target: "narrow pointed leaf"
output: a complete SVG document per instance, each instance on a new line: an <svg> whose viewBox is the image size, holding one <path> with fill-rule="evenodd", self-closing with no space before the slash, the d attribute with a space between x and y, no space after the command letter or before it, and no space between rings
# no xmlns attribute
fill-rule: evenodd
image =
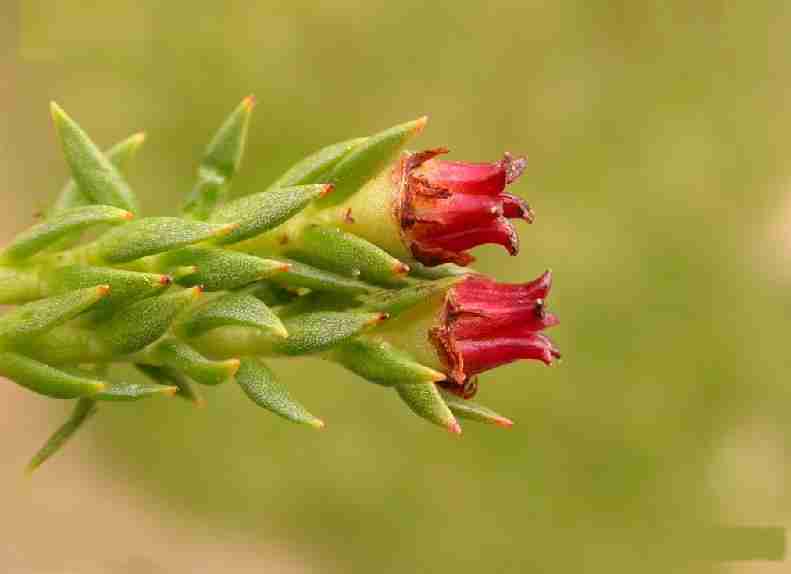
<svg viewBox="0 0 791 574"><path fill-rule="evenodd" d="M483 423L492 424L505 428L509 428L514 424L511 420L486 407L461 398L451 393L440 390L440 394L450 409L457 417Z"/></svg>
<svg viewBox="0 0 791 574"><path fill-rule="evenodd" d="M0 374L20 385L40 394L56 398L68 399L94 395L105 388L105 384L100 381L81 376L77 376L16 353L10 352L0 352Z"/></svg>
<svg viewBox="0 0 791 574"><path fill-rule="evenodd" d="M107 382L104 390L91 397L96 400L115 402L125 402L134 401L161 396L174 396L180 389L174 385L166 386L150 382Z"/></svg>
<svg viewBox="0 0 791 574"><path fill-rule="evenodd" d="M276 284L292 288L305 288L315 291L328 292L352 296L369 292L374 288L357 280L311 266L291 259L279 258L283 262L289 263L290 267L285 271L272 276L269 281Z"/></svg>
<svg viewBox="0 0 791 574"><path fill-rule="evenodd" d="M91 262L116 264L126 262L226 235L237 227L233 224L220 225L169 217L152 217L139 220L109 231L88 247L88 257Z"/></svg>
<svg viewBox="0 0 791 574"><path fill-rule="evenodd" d="M462 267L455 264L449 263L431 267L426 266L414 260L409 262L411 270L411 275L422 279L435 280L456 277L461 277L475 272L468 267Z"/></svg>
<svg viewBox="0 0 791 574"><path fill-rule="evenodd" d="M339 273L384 285L391 285L403 282L403 276L410 268L377 246L357 236L333 227L310 225L303 230L295 249L294 256L310 263Z"/></svg>
<svg viewBox="0 0 791 574"><path fill-rule="evenodd" d="M56 294L99 285L110 285L109 294L92 307L92 311L105 313L145 298L156 295L168 288L172 282L170 277L166 275L136 272L105 267L95 267L75 265L52 269L44 274L42 278L47 290L52 294Z"/></svg>
<svg viewBox="0 0 791 574"><path fill-rule="evenodd" d="M422 281L397 290L382 289L363 298L363 308L373 311L387 312L390 316L395 316L436 295L444 292L461 279L460 277L451 277L434 281Z"/></svg>
<svg viewBox="0 0 791 574"><path fill-rule="evenodd" d="M285 338L288 334L283 324L276 314L264 303L254 296L246 293L228 293L205 303L193 311L178 326L187 337L195 337L219 327L232 326L250 327Z"/></svg>
<svg viewBox="0 0 791 574"><path fill-rule="evenodd" d="M271 281L261 281L245 288L243 292L253 296L268 306L278 306L287 304L293 302L299 295L294 288L291 289L275 284ZM295 264L289 262L289 266L284 273L291 270Z"/></svg>
<svg viewBox="0 0 791 574"><path fill-rule="evenodd" d="M270 189L301 185L323 183L326 176L337 164L341 160L355 148L364 142L368 138L355 138L325 147L295 164L271 185Z"/></svg>
<svg viewBox="0 0 791 574"><path fill-rule="evenodd" d="M185 307L194 302L202 290L196 287L172 294L168 294L143 300L123 308L116 313L106 322L99 325L96 331L98 335L109 347L116 354L130 354L138 351L157 340L165 334L176 317Z"/></svg>
<svg viewBox="0 0 791 574"><path fill-rule="evenodd" d="M331 186L320 184L280 188L246 196L228 204L217 210L212 218L213 222L221 223L226 222L238 222L238 227L220 240L221 244L231 244L257 236L276 227L301 211L311 202L331 190Z"/></svg>
<svg viewBox="0 0 791 574"><path fill-rule="evenodd" d="M251 113L254 106L254 98L248 97L229 115L212 139L205 152L199 167L197 183L187 198L183 211L196 219L203 220L208 218L216 206L222 203L227 196L231 181L240 166L245 146Z"/></svg>
<svg viewBox="0 0 791 574"><path fill-rule="evenodd" d="M374 383L387 386L406 384L430 384L446 379L446 375L423 365L414 360L411 356L386 342L373 337L360 336L341 344L330 353L330 358L367 380Z"/></svg>
<svg viewBox="0 0 791 574"><path fill-rule="evenodd" d="M71 438L97 411L96 402L90 399L83 398L78 400L72 412L66 422L53 433L42 447L33 457L26 467L26 472L29 474L33 472L45 462L64 447Z"/></svg>
<svg viewBox="0 0 791 574"><path fill-rule="evenodd" d="M174 338L168 337L158 342L150 351L150 355L153 359L174 370L180 371L198 383L206 385L218 385L234 377L239 367L239 359L230 359L223 361L211 361L186 344Z"/></svg>
<svg viewBox="0 0 791 574"><path fill-rule="evenodd" d="M306 424L315 428L324 428L324 422L312 415L300 404L293 399L285 388L275 380L273 373L266 365L254 358L243 358L237 375L236 380L247 396L256 404L284 418L297 423Z"/></svg>
<svg viewBox="0 0 791 574"><path fill-rule="evenodd" d="M443 427L455 434L461 434L461 428L437 389L436 385L431 384L427 385L400 385L395 387L400 397L414 413L432 423Z"/></svg>
<svg viewBox="0 0 791 574"><path fill-rule="evenodd" d="M93 226L104 224L120 224L129 221L133 216L132 212L105 205L93 205L66 210L35 226L20 234L0 253L0 258L10 261L20 261L28 258L44 250L60 240L81 232Z"/></svg>
<svg viewBox="0 0 791 574"><path fill-rule="evenodd" d="M136 154L138 150L145 140L145 134L137 133L123 140L104 152L108 160L123 174L129 162ZM50 217L56 215L63 211L68 209L90 205L95 203L88 195L83 192L74 180L70 179L62 189L53 207L49 213Z"/></svg>
<svg viewBox="0 0 791 574"><path fill-rule="evenodd" d="M19 345L75 317L98 302L109 294L111 288L105 284L74 291L57 296L26 304L14 309L0 317L0 345Z"/></svg>
<svg viewBox="0 0 791 574"><path fill-rule="evenodd" d="M221 249L211 248L188 247L162 255L157 264L166 269L176 267L195 266L195 271L176 279L179 284L187 286L202 285L207 291L230 290L241 287L288 269L288 263L259 257L239 252Z"/></svg>
<svg viewBox="0 0 791 574"><path fill-rule="evenodd" d="M420 119L395 126L368 138L343 157L325 177L325 181L335 185L335 191L319 202L319 206L324 207L340 203L357 191L368 181L373 178L394 161L409 139L421 131L426 124L427 118Z"/></svg>
<svg viewBox="0 0 791 574"><path fill-rule="evenodd" d="M178 372L168 368L142 364L135 364L136 369L159 385L167 387L173 386L177 388L176 396L188 401L192 403L196 406L203 406L205 402L204 400L187 377Z"/></svg>
<svg viewBox="0 0 791 574"><path fill-rule="evenodd" d="M54 101L51 106L53 121L60 138L64 154L71 169L74 180L83 192L95 203L114 206L135 213L139 211L138 201L131 189L117 168L90 139L87 135Z"/></svg>
<svg viewBox="0 0 791 574"><path fill-rule="evenodd" d="M287 318L283 321L289 337L273 344L276 353L293 356L321 352L326 350L383 321L387 316L381 313L339 312L331 311L309 313Z"/></svg>
<svg viewBox="0 0 791 574"><path fill-rule="evenodd" d="M42 292L42 286L39 275L34 269L24 268L14 268L0 265L0 304L17 304L41 298L46 295Z"/></svg>

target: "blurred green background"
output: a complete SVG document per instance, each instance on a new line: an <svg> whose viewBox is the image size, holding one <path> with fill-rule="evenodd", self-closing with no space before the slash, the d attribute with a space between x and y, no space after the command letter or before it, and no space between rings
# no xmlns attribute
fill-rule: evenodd
<svg viewBox="0 0 791 574"><path fill-rule="evenodd" d="M509 281L529 280L550 266L556 275L550 304L562 320L552 335L565 354L561 366L549 370L536 363L510 365L484 377L479 399L518 422L510 432L468 423L461 441L411 415L393 395L333 366L306 359L273 365L298 398L329 424L324 433L297 428L253 407L233 386L207 391L208 407L196 411L182 401L108 406L87 432L28 485L14 479L3 487L0 565L13 572L58 572L66 555L76 572L238 572L241 553L250 553L250 572L737 572L736 567L701 561L679 567L680 556L694 555L700 525L791 525L791 502L786 485L791 434L791 355L788 350L791 277L791 79L788 74L791 10L787 2L365 2L102 2L32 0L4 8L0 148L4 241L30 222L32 213L52 200L68 173L49 124L47 102L55 98L104 146L143 128L149 137L130 178L150 214L174 210L191 187L197 159L213 130L242 97L254 92L258 101L237 194L260 190L295 160L325 144L428 114L431 122L415 147L449 146L455 159L496 160L505 151L529 154L528 175L513 189L534 205L536 224L521 228L522 253L513 259L497 248L480 248L478 269ZM4 384L0 470L13 476L63 415L64 409ZM752 564L738 572L781 572L782 565ZM183 553L181 570L171 570L175 551ZM142 507L147 521L129 521Z"/></svg>

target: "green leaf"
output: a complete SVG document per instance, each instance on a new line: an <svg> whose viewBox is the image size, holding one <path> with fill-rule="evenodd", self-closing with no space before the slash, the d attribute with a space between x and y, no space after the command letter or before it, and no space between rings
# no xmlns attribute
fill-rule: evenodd
<svg viewBox="0 0 791 574"><path fill-rule="evenodd" d="M441 395L452 412L460 418L496 425L505 428L509 428L514 424L511 420L486 407L464 399L446 391L440 390Z"/></svg>
<svg viewBox="0 0 791 574"><path fill-rule="evenodd" d="M225 121L214 136L207 148L199 167L197 183L187 198L183 211L195 219L206 220L215 208L224 201L228 193L231 181L240 166L246 142L250 118L255 102L251 96L244 99Z"/></svg>
<svg viewBox="0 0 791 574"><path fill-rule="evenodd" d="M288 187L275 189L243 197L218 209L211 220L215 222L238 222L238 227L220 240L221 244L230 244L254 237L274 228L288 220L301 211L311 202L331 190L331 186L322 184Z"/></svg>
<svg viewBox="0 0 791 574"><path fill-rule="evenodd" d="M0 352L0 375L5 377L37 393L55 398L68 399L94 395L105 388L105 384L100 381L72 374L55 368L25 356L11 352Z"/></svg>
<svg viewBox="0 0 791 574"><path fill-rule="evenodd" d="M213 361L206 358L191 347L175 338L167 337L153 345L149 352L149 356L166 367L182 372L196 382L206 385L217 385L233 378L239 367L239 359L230 359L223 361Z"/></svg>
<svg viewBox="0 0 791 574"><path fill-rule="evenodd" d="M327 271L290 259L280 258L281 261L288 263L290 267L285 271L269 278L269 282L292 288L306 288L315 291L328 292L351 296L370 292L373 288L365 283Z"/></svg>
<svg viewBox="0 0 791 574"><path fill-rule="evenodd" d="M338 344L383 321L388 316L381 313L339 312L334 311L322 311L313 313L308 313L286 318L283 322L288 333L289 337L274 343L274 349L276 353L292 356L321 352L326 350Z"/></svg>
<svg viewBox="0 0 791 574"><path fill-rule="evenodd" d="M34 456L28 464L25 471L29 474L33 472L60 450L83 425L89 419L97 413L97 407L95 401L83 398L78 400L68 420L52 434L40 450Z"/></svg>
<svg viewBox="0 0 791 574"><path fill-rule="evenodd" d="M253 295L245 293L228 293L207 302L193 311L178 326L187 337L195 337L216 328L226 326L238 326L254 328L281 337L288 337L286 329L278 317L269 307Z"/></svg>
<svg viewBox="0 0 791 574"><path fill-rule="evenodd" d="M310 263L347 276L358 277L377 284L390 285L402 283L404 274L409 271L409 267L377 246L359 237L336 228L317 225L310 225L304 228L294 248L293 255Z"/></svg>
<svg viewBox="0 0 791 574"><path fill-rule="evenodd" d="M429 384L438 382L446 379L446 375L419 363L406 353L377 338L361 336L346 342L333 349L330 354L330 358L368 381L387 386L406 384Z"/></svg>
<svg viewBox="0 0 791 574"><path fill-rule="evenodd" d="M65 293L61 295L26 304L10 311L0 317L0 345L6 346L23 344L38 336L71 319L94 305L110 293L110 288L106 284Z"/></svg>
<svg viewBox="0 0 791 574"><path fill-rule="evenodd" d="M126 402L133 401L160 396L173 396L180 390L176 385L166 386L150 382L108 382L103 390L92 397L97 400L116 402Z"/></svg>
<svg viewBox="0 0 791 574"><path fill-rule="evenodd" d="M421 281L397 290L382 289L367 296L362 297L363 306L366 310L385 312L393 317L436 295L446 291L461 279L460 277L451 277L434 281Z"/></svg>
<svg viewBox="0 0 791 574"><path fill-rule="evenodd" d="M193 244L229 234L236 228L235 224L220 225L169 217L152 217L135 221L121 228L114 229L105 234L92 244L86 247L88 260L93 263L101 263L118 264Z"/></svg>
<svg viewBox="0 0 791 574"><path fill-rule="evenodd" d="M118 169L113 164L90 139L87 135L54 101L51 105L53 121L61 141L64 154L71 169L74 180L83 192L95 203L114 206L135 213L139 211L137 199Z"/></svg>
<svg viewBox="0 0 791 574"><path fill-rule="evenodd" d="M268 306L278 306L287 304L293 302L299 295L295 289L291 289L277 285L270 281L260 281L243 289L242 291L253 296ZM294 264L290 262L287 271L292 268Z"/></svg>
<svg viewBox="0 0 791 574"><path fill-rule="evenodd" d="M42 286L39 274L36 269L28 268L14 268L0 265L0 304L17 304L41 298L45 295L42 291Z"/></svg>
<svg viewBox="0 0 791 574"><path fill-rule="evenodd" d="M288 264L280 261L262 258L244 253L216 248L188 247L164 254L159 259L156 265L163 265L167 268L192 266L196 268L194 272L182 276L177 279L178 284L189 286L202 285L207 291L230 290L244 286L288 269Z"/></svg>
<svg viewBox="0 0 791 574"><path fill-rule="evenodd" d="M178 389L176 396L188 401L199 407L205 404L204 400L197 391L187 377L176 371L168 368L142 364L134 364L138 371L160 385L169 386L174 386Z"/></svg>
<svg viewBox="0 0 791 574"><path fill-rule="evenodd" d="M325 426L323 422L311 414L300 404L293 399L285 388L275 380L273 373L266 365L254 358L243 358L237 375L236 380L247 396L256 404L282 417L297 423L306 424L315 428L321 428Z"/></svg>
<svg viewBox="0 0 791 574"><path fill-rule="evenodd" d="M325 207L339 204L361 188L368 181L372 179L394 161L409 139L421 131L428 120L424 117L417 120L395 126L368 138L354 148L351 152L344 156L324 178L327 183L335 184L335 191L318 202L319 207Z"/></svg>
<svg viewBox="0 0 791 574"><path fill-rule="evenodd" d="M323 183L323 178L352 150L368 139L364 137L341 142L325 147L295 164L270 186L271 189L300 185Z"/></svg>
<svg viewBox="0 0 791 574"><path fill-rule="evenodd" d="M451 263L430 267L424 265L414 260L410 262L411 274L416 277L429 280L435 280L456 277L461 277L476 272L467 267L462 267Z"/></svg>
<svg viewBox="0 0 791 574"><path fill-rule="evenodd" d="M48 269L42 276L42 281L47 291L51 294L57 294L87 287L101 285L110 285L110 293L91 308L93 312L105 313L150 296L157 295L169 287L172 282L170 276L150 273L145 273L102 267L94 267L78 265Z"/></svg>
<svg viewBox="0 0 791 574"><path fill-rule="evenodd" d="M132 212L105 205L90 205L92 206L78 207L63 211L44 222L35 225L19 235L0 253L0 257L8 261L20 261L28 258L44 250L60 240L81 232L93 226L101 224L120 224L129 221L133 216Z"/></svg>
<svg viewBox="0 0 791 574"><path fill-rule="evenodd" d="M145 140L145 133L137 133L118 143L104 153L107 158L119 171L123 172L129 162L136 154L138 150ZM50 217L68 209L90 205L94 203L90 197L83 192L73 179L70 179L62 189L53 207L49 213Z"/></svg>
<svg viewBox="0 0 791 574"><path fill-rule="evenodd" d="M138 351L157 340L165 334L176 317L184 308L194 302L201 292L201 288L196 287L171 294L167 294L143 300L123 308L116 313L107 321L99 325L96 330L97 335L106 343L115 354L130 354Z"/></svg>
<svg viewBox="0 0 791 574"><path fill-rule="evenodd" d="M447 405L441 396L436 386L432 384L424 385L404 385L394 387L400 397L414 413L434 424L444 427L452 433L461 435L461 428Z"/></svg>

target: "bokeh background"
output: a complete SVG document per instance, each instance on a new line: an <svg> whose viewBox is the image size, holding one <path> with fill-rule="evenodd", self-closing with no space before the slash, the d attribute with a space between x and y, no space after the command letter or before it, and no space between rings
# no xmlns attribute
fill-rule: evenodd
<svg viewBox="0 0 791 574"><path fill-rule="evenodd" d="M32 213L48 204L67 175L48 117L48 101L56 99L104 146L142 128L149 136L130 179L152 215L175 209L192 184L197 159L213 130L242 97L254 92L258 101L237 193L258 191L295 160L318 147L427 114L431 122L416 146L448 145L457 159L495 160L506 150L530 155L528 174L514 189L534 205L538 222L521 230L523 249L516 259L496 249L479 249L479 269L505 280L527 280L551 266L556 278L551 304L563 321L553 334L565 355L559 368L518 363L485 378L479 399L518 421L511 431L467 424L461 441L413 417L392 394L326 364L307 360L273 365L295 394L329 424L324 433L294 427L252 406L232 385L205 393L210 403L200 411L178 400L109 406L66 451L29 482L20 477L25 462L67 410L5 383L0 394L0 571L17 573L350 572L782 572L787 565L766 563L727 564L680 560L705 553L698 532L704 525L791 526L788 441L791 437L791 322L791 81L789 70L791 6L788 2L430 2L180 2L24 0L5 2L0 23L0 166L2 242L32 221Z"/></svg>

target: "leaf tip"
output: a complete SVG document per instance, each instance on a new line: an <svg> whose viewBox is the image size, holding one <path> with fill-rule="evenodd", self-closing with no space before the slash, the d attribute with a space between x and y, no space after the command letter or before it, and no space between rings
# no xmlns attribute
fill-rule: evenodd
<svg viewBox="0 0 791 574"><path fill-rule="evenodd" d="M324 429L326 425L324 421L320 419L313 417L308 423L309 425L318 430L322 430Z"/></svg>
<svg viewBox="0 0 791 574"><path fill-rule="evenodd" d="M168 286L172 284L173 282L173 278L169 275L160 275L158 281L159 284L164 286Z"/></svg>
<svg viewBox="0 0 791 574"><path fill-rule="evenodd" d="M499 416L493 419L494 424L502 428L512 428L515 422L505 417Z"/></svg>
<svg viewBox="0 0 791 574"><path fill-rule="evenodd" d="M451 433L457 436L461 436L462 434L462 429L460 425L456 420L452 420L452 421L448 423L447 428Z"/></svg>
<svg viewBox="0 0 791 574"><path fill-rule="evenodd" d="M399 276L408 274L410 271L410 267L406 264L398 260L393 266L392 270L394 274Z"/></svg>
<svg viewBox="0 0 791 574"><path fill-rule="evenodd" d="M241 362L239 358L232 358L222 362L226 367L228 371L229 378L234 377L240 368Z"/></svg>
<svg viewBox="0 0 791 574"><path fill-rule="evenodd" d="M333 184L325 184L322 189L318 196L319 199L323 198L329 194L335 189L335 185Z"/></svg>
<svg viewBox="0 0 791 574"><path fill-rule="evenodd" d="M243 106L249 114L255 106L257 102L256 97L251 94L244 98L242 102Z"/></svg>
<svg viewBox="0 0 791 574"><path fill-rule="evenodd" d="M101 284L103 285L99 285L96 287L97 295L101 298L102 298L110 294L111 288L112 287L108 284Z"/></svg>
<svg viewBox="0 0 791 574"><path fill-rule="evenodd" d="M413 125L410 132L414 135L421 133L425 127L428 121L428 116L422 116L413 122Z"/></svg>

